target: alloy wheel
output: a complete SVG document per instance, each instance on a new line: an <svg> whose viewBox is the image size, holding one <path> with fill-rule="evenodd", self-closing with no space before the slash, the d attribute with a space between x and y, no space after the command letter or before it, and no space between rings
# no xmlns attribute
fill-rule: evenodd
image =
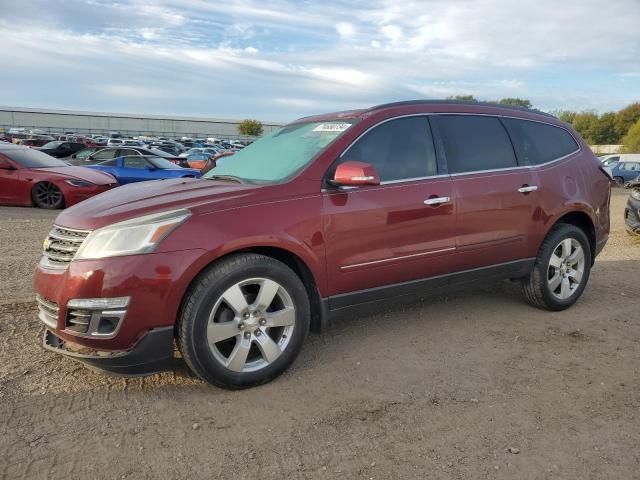
<svg viewBox="0 0 640 480"><path fill-rule="evenodd" d="M50 207L55 207L59 205L62 199L62 192L54 184L47 182L43 182L38 184L35 188L34 195L39 204L43 206Z"/></svg>
<svg viewBox="0 0 640 480"><path fill-rule="evenodd" d="M547 276L547 280L550 291L557 298L561 300L565 300L571 297L577 290L581 283L585 268L585 254L582 245L576 239L570 238L565 238L555 247L549 261Z"/></svg>
<svg viewBox="0 0 640 480"><path fill-rule="evenodd" d="M210 314L207 325L207 340L214 358L228 369L237 372L253 372L266 367L278 359L287 347L294 329L296 314L294 305L290 295L283 286L272 280L264 278L251 278L235 284L228 288L216 302Z"/></svg>

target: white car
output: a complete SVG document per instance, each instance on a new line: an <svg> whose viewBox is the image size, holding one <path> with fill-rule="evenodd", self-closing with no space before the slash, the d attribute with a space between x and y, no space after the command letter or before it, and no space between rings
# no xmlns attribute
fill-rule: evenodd
<svg viewBox="0 0 640 480"><path fill-rule="evenodd" d="M640 162L640 154L610 154L599 157L600 161L606 166L616 162L627 162L631 161L636 162Z"/></svg>

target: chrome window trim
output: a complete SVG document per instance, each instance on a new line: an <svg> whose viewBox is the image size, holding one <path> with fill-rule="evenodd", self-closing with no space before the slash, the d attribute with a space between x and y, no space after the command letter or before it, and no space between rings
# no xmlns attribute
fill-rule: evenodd
<svg viewBox="0 0 640 480"><path fill-rule="evenodd" d="M365 135L375 128L389 121L405 118L424 116L453 115L480 116L485 116L499 118L508 118L518 120L540 123L564 130L572 137L578 147L578 149L562 157L557 158L544 163L533 165L520 165L513 167L485 170L478 170L466 172L442 174L430 176L381 182L380 185L403 183L442 177L452 177L465 175L484 174L494 172L502 172L516 170L522 170L538 168L547 166L553 163L562 161L569 157L580 153L583 149L581 144L571 131L562 126L540 120L536 120L508 115L481 113L449 112L426 112L424 113L406 114L388 118L381 121L369 127L357 137L343 150L338 159L342 159L349 149ZM505 128L510 139L509 131ZM514 155L516 154L514 147Z"/></svg>

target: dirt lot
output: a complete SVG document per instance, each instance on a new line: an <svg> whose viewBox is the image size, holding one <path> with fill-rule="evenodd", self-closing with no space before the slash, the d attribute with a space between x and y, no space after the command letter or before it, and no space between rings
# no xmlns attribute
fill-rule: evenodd
<svg viewBox="0 0 640 480"><path fill-rule="evenodd" d="M340 322L322 336L312 335L295 365L274 383L248 391L228 392L201 383L185 370L139 379L122 379L99 375L70 360L45 352L39 345L42 328L37 320L30 275L55 214L28 209L0 208L0 333L4 340L0 345L0 477L5 478L245 478L465 478L640 479L640 243L623 232L622 211L627 195L618 191L613 197L613 230L608 246L599 257L582 300L569 311L554 314L526 306L515 285L504 283Z"/></svg>

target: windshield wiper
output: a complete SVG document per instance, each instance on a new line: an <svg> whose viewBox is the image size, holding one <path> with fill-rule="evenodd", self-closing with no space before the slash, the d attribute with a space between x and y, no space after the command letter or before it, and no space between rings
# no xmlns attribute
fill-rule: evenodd
<svg viewBox="0 0 640 480"><path fill-rule="evenodd" d="M242 184L245 182L240 178L235 176L229 175L210 175L212 176L201 177L203 178L212 180L233 181Z"/></svg>

